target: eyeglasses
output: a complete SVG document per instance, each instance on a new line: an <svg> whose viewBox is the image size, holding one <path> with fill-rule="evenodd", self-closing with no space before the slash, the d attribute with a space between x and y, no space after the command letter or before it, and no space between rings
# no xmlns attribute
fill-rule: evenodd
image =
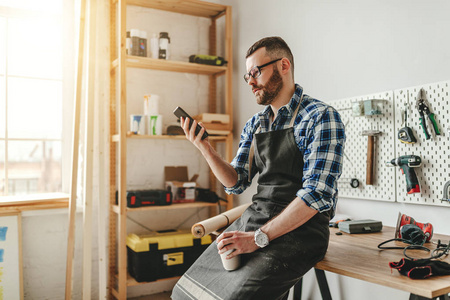
<svg viewBox="0 0 450 300"><path fill-rule="evenodd" d="M252 68L249 72L244 75L244 79L248 84L248 82L250 79L250 77L253 77L255 79L259 78L261 74L261 69L282 59L283 58L279 58L279 59L274 60L260 66L256 66Z"/></svg>

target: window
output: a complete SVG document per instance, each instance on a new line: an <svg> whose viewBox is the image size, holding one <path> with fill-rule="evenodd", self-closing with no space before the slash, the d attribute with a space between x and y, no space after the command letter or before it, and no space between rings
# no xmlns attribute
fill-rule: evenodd
<svg viewBox="0 0 450 300"><path fill-rule="evenodd" d="M67 127L63 122L63 111L70 115L71 111L63 110L64 101L63 95L71 95L62 90L68 86L63 84L64 75L68 71L63 69L64 41L63 0L0 0L0 196L26 195L59 192L63 192L63 160L71 158L63 154L64 136L72 136L63 132ZM73 66L65 60L68 56L64 56L65 65L73 70Z"/></svg>

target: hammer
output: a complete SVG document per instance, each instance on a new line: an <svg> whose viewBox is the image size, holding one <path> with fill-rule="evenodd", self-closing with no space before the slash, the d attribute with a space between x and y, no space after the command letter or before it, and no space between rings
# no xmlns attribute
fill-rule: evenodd
<svg viewBox="0 0 450 300"><path fill-rule="evenodd" d="M366 181L367 186L368 185L373 185L373 171L374 151L374 144L375 136L383 134L381 133L383 132L376 130L365 130L360 133L363 136L368 136L367 157Z"/></svg>

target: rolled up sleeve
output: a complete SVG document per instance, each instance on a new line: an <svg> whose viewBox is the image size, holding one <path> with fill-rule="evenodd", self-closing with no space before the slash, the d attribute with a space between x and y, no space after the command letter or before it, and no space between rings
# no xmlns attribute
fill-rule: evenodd
<svg viewBox="0 0 450 300"><path fill-rule="evenodd" d="M337 182L342 172L342 164L345 141L345 136L344 125L341 120L339 113L330 106L313 120L314 124L308 131L308 137L305 138L303 178L303 187L295 194L304 201L308 206L321 212L330 210L334 211L336 207L337 186Z"/></svg>

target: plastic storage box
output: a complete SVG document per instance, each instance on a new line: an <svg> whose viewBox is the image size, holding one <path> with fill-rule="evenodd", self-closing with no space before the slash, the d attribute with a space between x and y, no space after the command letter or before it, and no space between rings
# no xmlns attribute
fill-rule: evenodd
<svg viewBox="0 0 450 300"><path fill-rule="evenodd" d="M127 203L127 207L133 208L138 207L149 206L153 206L172 205L172 195L170 191L164 190L155 189L153 190L141 190L127 191L126 195ZM118 204L118 193L116 190L116 204Z"/></svg>
<svg viewBox="0 0 450 300"><path fill-rule="evenodd" d="M194 237L189 230L171 230L156 232L144 235L129 234L127 238L128 268L128 272L139 282L155 281L159 279L180 276L186 272L187 270L209 245L213 241L209 235L199 239Z"/></svg>
<svg viewBox="0 0 450 300"><path fill-rule="evenodd" d="M380 221L370 219L366 219L364 220L343 221L338 223L338 226L341 231L352 234L353 233L369 233L378 232L382 230L382 222Z"/></svg>

